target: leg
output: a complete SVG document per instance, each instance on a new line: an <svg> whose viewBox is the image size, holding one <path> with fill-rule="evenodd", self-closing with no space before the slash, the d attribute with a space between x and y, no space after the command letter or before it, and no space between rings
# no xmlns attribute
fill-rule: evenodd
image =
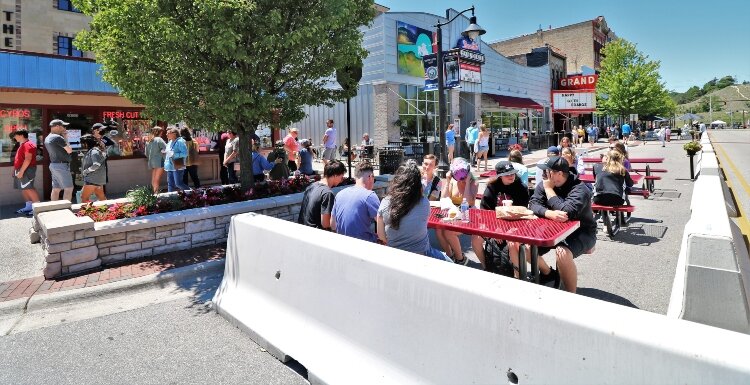
<svg viewBox="0 0 750 385"><path fill-rule="evenodd" d="M153 169L152 170L151 181L152 189L154 193L154 194L158 194L160 190L160 181L163 170L162 168L155 168Z"/></svg>
<svg viewBox="0 0 750 385"><path fill-rule="evenodd" d="M441 248L447 255L452 257L453 253L447 240L445 234L445 230L439 229L435 229L435 233L439 244Z"/></svg>
<svg viewBox="0 0 750 385"><path fill-rule="evenodd" d="M91 194L94 193L95 190L97 186L91 185L84 185L81 192L81 203L87 203L91 201L90 198Z"/></svg>
<svg viewBox="0 0 750 385"><path fill-rule="evenodd" d="M177 186L180 190L188 190L190 189L188 185L187 184L183 182L183 177L185 173L185 169L183 169L175 171L175 182Z"/></svg>
<svg viewBox="0 0 750 385"><path fill-rule="evenodd" d="M453 252L452 256L454 260L459 263L463 263L465 257L463 256L462 249L460 244L459 233L451 231L444 231L444 235L445 239L450 246L450 248Z"/></svg>
<svg viewBox="0 0 750 385"><path fill-rule="evenodd" d="M176 187L175 180L175 171L167 171L167 180L168 192L172 192L175 191Z"/></svg>
<svg viewBox="0 0 750 385"><path fill-rule="evenodd" d="M52 188L50 198L51 201L56 201L60 199L60 195L61 189L59 188Z"/></svg>
<svg viewBox="0 0 750 385"><path fill-rule="evenodd" d="M94 193L96 196L98 201L102 201L107 200L104 190L104 186L97 186L95 190L94 189Z"/></svg>
<svg viewBox="0 0 750 385"><path fill-rule="evenodd" d="M487 167L488 161L487 151L485 151L484 153L483 151L484 165L484 170L487 171Z"/></svg>
<svg viewBox="0 0 750 385"><path fill-rule="evenodd" d="M196 165L192 165L187 168L187 170L193 182L194 188L198 188L201 187L200 181L198 175L198 166ZM187 186L187 181L185 183Z"/></svg>
<svg viewBox="0 0 750 385"><path fill-rule="evenodd" d="M484 269L487 270L485 259L483 244L483 238L476 235L471 235L471 242L472 248Z"/></svg>
<svg viewBox="0 0 750 385"><path fill-rule="evenodd" d="M575 293L577 288L577 269L573 259L573 254L566 246L558 246L555 248L556 258L556 262L559 273L566 290L572 293Z"/></svg>
<svg viewBox="0 0 750 385"><path fill-rule="evenodd" d="M65 188L63 191L63 199L72 202L74 187L69 187L71 188Z"/></svg>
<svg viewBox="0 0 750 385"><path fill-rule="evenodd" d="M519 260L520 244L516 242L508 242L508 249L511 263L512 263L515 278L519 278Z"/></svg>

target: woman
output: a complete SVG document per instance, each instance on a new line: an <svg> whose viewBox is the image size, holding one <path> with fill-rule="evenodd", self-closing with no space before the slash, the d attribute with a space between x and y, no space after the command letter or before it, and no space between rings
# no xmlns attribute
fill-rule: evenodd
<svg viewBox="0 0 750 385"><path fill-rule="evenodd" d="M186 167L185 162L187 155L187 148L184 140L179 135L179 130L176 128L168 128L167 135L168 140L164 165L164 169L167 173L168 191L172 192L176 190L188 190L189 188L183 181L183 176Z"/></svg>
<svg viewBox="0 0 750 385"><path fill-rule="evenodd" d="M624 159L623 155L617 150L610 150L607 155L603 158L603 163L594 165L595 185L593 200L594 203L609 206L619 206L625 204L625 188L633 187L633 182L628 172L623 163Z"/></svg>
<svg viewBox="0 0 750 385"><path fill-rule="evenodd" d="M106 200L103 186L106 184L106 156L99 145L99 140L91 135L83 135L80 139L81 145L86 151L83 158L81 168L84 184L81 194L81 203L88 203L92 194L96 195L97 200L101 201Z"/></svg>
<svg viewBox="0 0 750 385"><path fill-rule="evenodd" d="M626 170L630 171L631 169L631 164L629 160L629 157L628 152L626 147L623 143L619 142L615 142L610 148L614 147L614 149L618 151L622 154L623 158L623 163L626 169Z"/></svg>
<svg viewBox="0 0 750 385"><path fill-rule="evenodd" d="M166 151L167 145L161 137L163 133L163 129L157 125L156 127L152 128L147 138L146 146L145 150L146 154L148 167L151 171L151 183L154 194L158 194L160 190L161 179L164 171L164 155Z"/></svg>
<svg viewBox="0 0 750 385"><path fill-rule="evenodd" d="M421 171L414 160L407 160L396 172L388 190L388 195L384 198L379 207L376 219L378 238L384 244L399 249L450 262L449 258L442 252L431 247L430 245L427 226L430 210L429 201L422 195Z"/></svg>
<svg viewBox="0 0 750 385"><path fill-rule="evenodd" d="M190 130L186 127L180 128L180 136L185 141L187 149L186 167L186 171L183 175L183 184L188 185L188 176L192 179L194 187L196 189L200 187L200 181L198 177L198 168L199 144L193 139Z"/></svg>
<svg viewBox="0 0 750 385"><path fill-rule="evenodd" d="M562 149L567 147L571 147L571 141L567 136L563 136L559 143L558 148L561 152L562 150Z"/></svg>
<svg viewBox="0 0 750 385"><path fill-rule="evenodd" d="M579 125L577 130L578 138L578 142L577 144L579 147L582 146L586 135L584 129L582 125Z"/></svg>
<svg viewBox="0 0 750 385"><path fill-rule="evenodd" d="M510 151L508 159L512 164L514 169L516 170L521 182L524 186L528 186L529 172L527 167L523 163L523 157L521 151L515 149Z"/></svg>
<svg viewBox="0 0 750 385"><path fill-rule="evenodd" d="M446 175L446 182L441 193L441 197L448 197L454 205L461 205L465 198L470 207L474 207L475 203L476 195L478 191L478 184L470 170L470 165L466 159L459 157L451 161L450 170ZM443 230L437 229L436 233L439 243L448 256L450 256L456 263L466 265L468 264L468 260L463 253L460 244L459 237L460 233L447 230Z"/></svg>
<svg viewBox="0 0 750 385"><path fill-rule="evenodd" d="M578 158L574 149L569 147L565 147L561 152L560 156L568 161L569 167L571 172L576 175L582 175L585 171L585 166L583 162L580 162Z"/></svg>
<svg viewBox="0 0 750 385"><path fill-rule="evenodd" d="M298 165L298 169L302 174L310 176L315 174L312 164L313 158L313 154L310 149L311 143L308 139L304 139L300 141L300 150L297 155L299 164Z"/></svg>
<svg viewBox="0 0 750 385"><path fill-rule="evenodd" d="M453 130L454 126L453 124L449 124L447 129L445 133L445 143L447 151L448 157L448 163L452 162L454 157L455 139L455 131Z"/></svg>
<svg viewBox="0 0 750 385"><path fill-rule="evenodd" d="M488 160L487 158L489 147L489 138L490 134L485 124L481 124L480 129L479 136L475 144L476 146L475 152L476 154L476 166L479 170L480 160L482 157L484 160L484 170L487 171L487 164Z"/></svg>

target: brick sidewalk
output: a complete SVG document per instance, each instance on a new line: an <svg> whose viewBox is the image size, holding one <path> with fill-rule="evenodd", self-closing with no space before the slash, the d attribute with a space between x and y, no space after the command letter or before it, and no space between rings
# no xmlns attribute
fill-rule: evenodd
<svg viewBox="0 0 750 385"><path fill-rule="evenodd" d="M8 301L38 295L95 286L118 281L140 277L202 262L221 259L225 258L225 246L211 246L185 251L180 251L159 255L147 260L141 260L137 263L105 268L103 270L61 280L47 280L42 276L0 283L0 302Z"/></svg>

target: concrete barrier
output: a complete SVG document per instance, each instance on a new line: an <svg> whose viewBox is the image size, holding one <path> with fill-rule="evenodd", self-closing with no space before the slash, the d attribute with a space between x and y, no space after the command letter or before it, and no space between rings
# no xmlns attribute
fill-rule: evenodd
<svg viewBox="0 0 750 385"><path fill-rule="evenodd" d="M522 383L618 384L627 383L692 384L746 384L750 379L750 362L744 354L750 343L750 336L621 306L507 278L256 214L245 214L232 217L224 278L213 300L217 312L248 333L254 340L282 361L293 358L306 367L312 384Z"/></svg>

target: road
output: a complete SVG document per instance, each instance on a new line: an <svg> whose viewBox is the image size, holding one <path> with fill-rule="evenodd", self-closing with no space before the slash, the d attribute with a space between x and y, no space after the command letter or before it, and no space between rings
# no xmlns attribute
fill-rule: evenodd
<svg viewBox="0 0 750 385"><path fill-rule="evenodd" d="M736 218L732 218L738 226L746 238L750 237L750 222L748 218L750 207L750 168L747 163L750 159L750 130L738 130L727 129L723 130L708 130L712 143L729 187L732 192L736 205L740 215Z"/></svg>

